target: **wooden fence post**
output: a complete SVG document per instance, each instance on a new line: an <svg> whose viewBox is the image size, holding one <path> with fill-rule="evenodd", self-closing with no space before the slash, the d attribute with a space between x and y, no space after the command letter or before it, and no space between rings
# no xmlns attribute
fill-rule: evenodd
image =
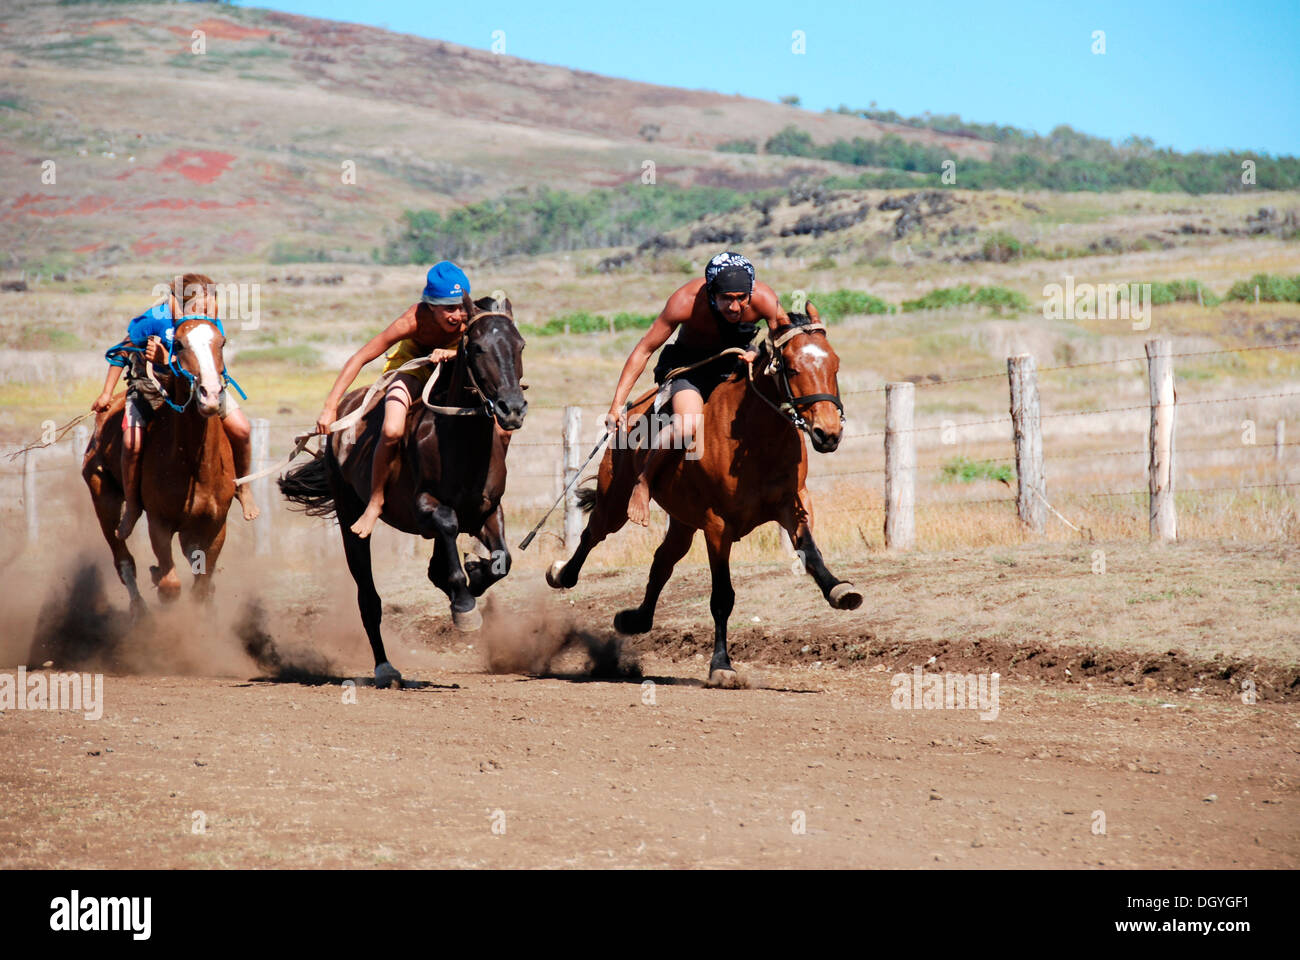
<svg viewBox="0 0 1300 960"><path fill-rule="evenodd" d="M1017 473L1017 506L1019 519L1036 533L1044 532L1046 519L1045 482L1039 396L1036 374L1036 363L1032 355L1022 354L1007 359L1010 388L1010 410L1012 421Z"/></svg>
<svg viewBox="0 0 1300 960"><path fill-rule="evenodd" d="M270 554L272 540L270 526L271 519L269 477L262 477L252 482L254 499L259 505L261 512L254 524L255 546L255 555L265 556ZM252 472L256 473L270 466L269 459L269 420L261 417L251 421Z"/></svg>
<svg viewBox="0 0 1300 960"><path fill-rule="evenodd" d="M36 474L37 458L37 450L33 449L24 452L23 471L23 498L26 522L26 534L28 543L33 544L37 541L39 534L39 523L37 505L37 478Z"/></svg>
<svg viewBox="0 0 1300 960"><path fill-rule="evenodd" d="M1148 362L1150 401L1149 457L1148 461L1149 483L1149 534L1152 540L1173 541L1177 539L1176 513L1173 493L1174 471L1175 394L1172 355L1172 341L1154 339L1146 341L1145 348Z"/></svg>
<svg viewBox="0 0 1300 960"><path fill-rule="evenodd" d="M563 447L564 482L568 490L565 498L564 515L564 545L567 551L576 548L582 529L582 516L577 497L576 480L583 459L580 451L581 439L581 407L571 405L564 408Z"/></svg>
<svg viewBox="0 0 1300 960"><path fill-rule="evenodd" d="M915 543L914 503L915 497L916 454L913 411L915 387L911 382L895 382L886 385L885 448L885 516L884 531L886 548L898 550L910 549Z"/></svg>

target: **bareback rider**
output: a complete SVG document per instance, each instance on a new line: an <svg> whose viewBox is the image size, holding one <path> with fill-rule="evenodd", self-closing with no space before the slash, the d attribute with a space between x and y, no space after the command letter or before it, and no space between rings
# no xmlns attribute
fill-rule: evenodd
<svg viewBox="0 0 1300 960"><path fill-rule="evenodd" d="M674 342L664 349L654 370L655 382L661 384L669 371L713 356L732 346L746 351L742 359L752 361L756 354L750 347L761 318L772 328L787 317L773 289L755 279L754 267L743 255L725 251L710 259L703 277L688 282L671 295L659 316L634 348L622 370L606 422L608 431L626 430L626 400L654 351L664 344L675 329L681 328ZM646 458L626 509L630 520L648 526L651 481L667 450L675 446L690 447L705 400L715 387L733 373L738 357L731 354L674 378L664 391L671 404L670 426L660 432Z"/></svg>
<svg viewBox="0 0 1300 960"><path fill-rule="evenodd" d="M469 317L466 306L471 287L465 273L450 261L441 261L429 270L421 299L361 348L347 361L329 393L317 422L317 433L327 434L336 417L338 404L364 365L386 353L385 373L396 370L413 359L428 357L433 363L397 374L388 385L384 398L383 426L373 454L370 498L363 514L350 528L362 539L370 535L382 512L385 486L395 454L405 433L408 411L415 398L419 396L437 364L454 358Z"/></svg>
<svg viewBox="0 0 1300 960"><path fill-rule="evenodd" d="M214 281L206 275L191 273L179 277L179 296L175 285L147 311L129 322L126 337L106 353L109 369L101 393L91 405L93 411L102 412L111 405L115 388L123 370L127 370L127 392L122 424L122 451L121 468L124 499L117 535L121 539L128 538L143 510L139 472L145 428L164 400L146 374L146 361L157 366L166 365L172 349L175 329L181 317L196 315L217 320L218 302ZM234 397L223 389L218 414L232 449L236 476L248 475L251 463L250 424ZM254 520L259 514L250 485L235 488L245 520Z"/></svg>

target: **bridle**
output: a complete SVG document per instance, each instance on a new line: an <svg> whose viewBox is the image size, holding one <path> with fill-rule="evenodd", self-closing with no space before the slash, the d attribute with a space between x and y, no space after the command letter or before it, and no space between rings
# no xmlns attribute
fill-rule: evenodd
<svg viewBox="0 0 1300 960"><path fill-rule="evenodd" d="M177 363L175 353L178 336L174 333L168 348L167 367L173 378L189 380L189 393L184 403L179 405L172 400L169 394L158 381L153 371L152 363L146 360L146 377L158 391L165 403L175 412L183 413L194 399L197 377L192 373ZM225 338L224 330L219 319L202 315L185 315L174 321L176 330L185 322L195 320L206 322ZM223 367L221 373L224 391L227 385L232 385L244 400L248 396L226 370L223 354Z"/></svg>
<svg viewBox="0 0 1300 960"><path fill-rule="evenodd" d="M477 404L461 406L439 405L431 403L429 399L431 392L441 370L441 364L436 365L433 373L426 382L421 398L426 408L436 413L457 416L480 416L495 417L496 402L484 391L476 376L468 351L468 341L471 328L481 320L488 317L502 318L514 322L510 314L500 311L484 311L473 314L466 323L461 335L457 350L458 358L468 381L466 389L479 400Z"/></svg>
<svg viewBox="0 0 1300 960"><path fill-rule="evenodd" d="M765 342L764 347L770 350L771 358L763 372L775 378L782 394L780 401L775 403L760 390L754 380L753 365L749 365L749 382L755 393L777 412L790 421L795 428L811 436L810 428L800 409L822 401L833 403L839 412L841 423L845 421L843 404L838 392L834 394L822 393L795 395L789 383L789 375L781 349L788 341L801 334L809 334L819 331L824 333L826 329L823 323L814 322L806 324L795 325L774 339Z"/></svg>

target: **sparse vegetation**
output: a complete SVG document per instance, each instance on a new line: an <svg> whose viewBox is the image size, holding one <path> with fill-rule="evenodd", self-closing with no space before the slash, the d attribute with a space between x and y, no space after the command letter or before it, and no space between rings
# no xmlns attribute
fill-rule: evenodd
<svg viewBox="0 0 1300 960"><path fill-rule="evenodd" d="M1300 275L1289 277L1282 275L1259 273L1254 275L1247 281L1239 281L1233 284L1227 294L1226 299L1232 301L1254 301L1256 288L1259 292L1259 301L1264 302L1300 302Z"/></svg>
<svg viewBox="0 0 1300 960"><path fill-rule="evenodd" d="M972 288L969 284L932 290L920 298L902 301L902 310L910 311L942 309L971 304L988 307L999 313L1004 310L1023 311L1029 308L1028 300L1023 294L1000 286L984 286Z"/></svg>
<svg viewBox="0 0 1300 960"><path fill-rule="evenodd" d="M1015 479L1015 471L1010 463L997 463L987 460L977 460L962 456L958 456L941 464L940 480L944 482L953 482L968 483L978 480L992 480L1010 485Z"/></svg>
<svg viewBox="0 0 1300 960"><path fill-rule="evenodd" d="M871 314L886 314L895 312L895 308L879 298L862 291L840 289L832 291L808 293L808 299L817 309L822 320L827 323L835 323L847 316ZM778 295L783 309L790 310L792 306L791 295L787 292Z"/></svg>

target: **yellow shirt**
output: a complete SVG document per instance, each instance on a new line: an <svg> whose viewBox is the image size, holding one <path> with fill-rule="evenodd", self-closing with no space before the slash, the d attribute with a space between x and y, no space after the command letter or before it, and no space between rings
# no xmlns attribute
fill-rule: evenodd
<svg viewBox="0 0 1300 960"><path fill-rule="evenodd" d="M411 360L427 357L435 348L427 348L410 338L405 338L395 343L385 356L386 360L382 372L387 373L398 369ZM422 383L432 375L434 364L426 364L404 372ZM458 350L459 339L444 349Z"/></svg>

